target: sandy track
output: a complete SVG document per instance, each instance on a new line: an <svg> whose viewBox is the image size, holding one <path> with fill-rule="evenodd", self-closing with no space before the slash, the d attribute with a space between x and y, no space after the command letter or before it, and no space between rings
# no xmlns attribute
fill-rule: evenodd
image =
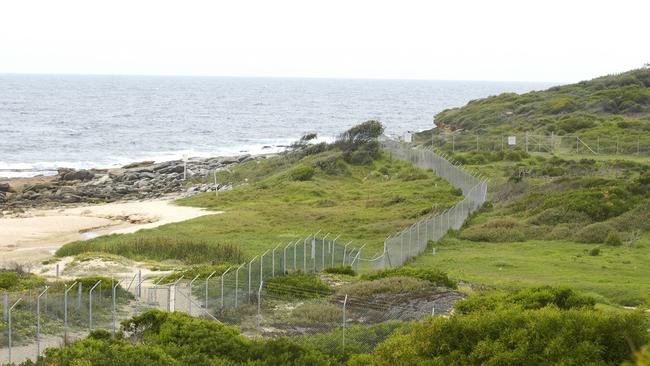
<svg viewBox="0 0 650 366"><path fill-rule="evenodd" d="M66 243L77 240L83 240L105 234L134 232L138 230L186 220L205 215L221 213L190 207L184 207L173 205L171 200L134 201L75 207L58 210L30 210L20 217L10 218L0 218L0 255L3 262L29 263L38 261L51 255L56 249Z"/></svg>

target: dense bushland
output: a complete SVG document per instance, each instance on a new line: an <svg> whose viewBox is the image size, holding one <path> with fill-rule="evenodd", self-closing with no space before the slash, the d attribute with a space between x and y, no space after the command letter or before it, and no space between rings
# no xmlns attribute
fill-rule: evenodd
<svg viewBox="0 0 650 366"><path fill-rule="evenodd" d="M605 132L621 134L647 131L650 124L650 69L645 68L614 75L610 75L569 85L558 86L542 91L534 91L520 95L508 93L472 101L463 107L444 110L435 117L436 124L443 130L475 130L501 132L523 131L541 133L571 134L576 133ZM430 136L430 131L423 134Z"/></svg>

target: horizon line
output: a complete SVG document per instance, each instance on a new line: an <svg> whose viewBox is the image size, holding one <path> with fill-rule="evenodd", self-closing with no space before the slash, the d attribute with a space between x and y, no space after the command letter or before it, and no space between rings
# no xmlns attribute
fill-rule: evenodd
<svg viewBox="0 0 650 366"><path fill-rule="evenodd" d="M218 75L212 74L208 75L204 74L149 74L127 73L61 73L39 72L4 72L0 71L0 75L35 76L103 76L126 77L189 77L222 78L246 78L289 79L306 79L329 80L358 80L381 81L429 81L452 82L483 82L506 83L533 83L561 85L578 82L580 81L552 81L530 80L505 80L483 79L448 79L426 78L373 77L351 77L329 76L279 76L257 75Z"/></svg>

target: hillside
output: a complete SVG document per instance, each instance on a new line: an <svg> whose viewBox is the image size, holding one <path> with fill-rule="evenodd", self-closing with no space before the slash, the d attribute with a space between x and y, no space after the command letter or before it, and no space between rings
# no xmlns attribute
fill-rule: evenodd
<svg viewBox="0 0 650 366"><path fill-rule="evenodd" d="M650 68L644 68L613 75L604 76L574 84L558 86L542 91L535 91L519 95L514 93L506 93L472 101L463 107L444 110L435 116L435 121L442 131L474 131L487 130L491 132L516 132L568 134L609 131L609 133L626 134L650 131Z"/></svg>
<svg viewBox="0 0 650 366"><path fill-rule="evenodd" d="M650 202L650 167L647 155L650 144L650 69L639 69L582 82L524 94L504 94L470 102L464 107L446 110L435 116L442 135L435 139L436 146L465 167L490 177L491 202L469 220L462 229L437 244L439 255L419 257L413 265L424 268L435 267L447 271L454 279L467 281L476 285L508 290L541 285L568 285L587 292L606 304L636 306L650 304L648 273L644 271L650 258L650 239L647 213ZM432 141L431 130L418 134L420 144L429 145ZM505 136L516 136L516 145L504 144Z"/></svg>

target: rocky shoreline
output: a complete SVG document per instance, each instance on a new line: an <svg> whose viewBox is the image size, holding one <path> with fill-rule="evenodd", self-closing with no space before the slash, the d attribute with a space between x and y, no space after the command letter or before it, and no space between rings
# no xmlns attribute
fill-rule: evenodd
<svg viewBox="0 0 650 366"><path fill-rule="evenodd" d="M190 178L210 176L213 172L230 168L235 165L252 160L266 158L265 155L252 156L247 154L231 157L190 158L187 162L176 160L157 163L153 161L145 161L131 164L115 169L101 169L79 170L60 168L56 176L27 179L0 180L0 216L18 214L30 208L50 208L64 205L91 204L128 200L137 200L152 199L174 194L190 195L202 192L230 189L230 185L222 183L208 183L192 184ZM187 164L187 179L184 180L185 164Z"/></svg>

